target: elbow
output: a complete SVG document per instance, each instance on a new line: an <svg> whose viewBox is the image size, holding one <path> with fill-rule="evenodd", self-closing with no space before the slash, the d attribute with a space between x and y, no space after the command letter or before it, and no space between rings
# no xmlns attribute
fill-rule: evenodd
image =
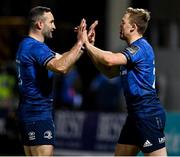
<svg viewBox="0 0 180 157"><path fill-rule="evenodd" d="M63 74L67 74L69 70L69 69L63 66L62 66L58 68L57 71L58 73Z"/></svg>
<svg viewBox="0 0 180 157"><path fill-rule="evenodd" d="M113 66L113 61L111 57L107 56L108 57L104 57L104 64L109 67Z"/></svg>
<svg viewBox="0 0 180 157"><path fill-rule="evenodd" d="M50 61L49 62L47 65L47 69L48 69L57 73L64 74L66 74L69 70L70 68L71 67L64 64L64 66L62 62L61 65L58 60L54 59L53 59Z"/></svg>

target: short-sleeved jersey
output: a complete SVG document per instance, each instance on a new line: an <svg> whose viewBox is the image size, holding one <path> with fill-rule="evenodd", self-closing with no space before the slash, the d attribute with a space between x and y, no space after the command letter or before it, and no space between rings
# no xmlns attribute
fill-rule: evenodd
<svg viewBox="0 0 180 157"><path fill-rule="evenodd" d="M137 115L142 116L158 114L164 112L163 108L160 103L155 87L155 63L154 52L151 46L144 38L141 38L135 41L122 51L122 53L126 56L127 60L127 65L123 66L120 67L120 73L122 77L122 83L127 104L128 113Z"/></svg>
<svg viewBox="0 0 180 157"><path fill-rule="evenodd" d="M46 65L53 57L54 59L55 53L51 50L49 49L47 45L34 39L30 37L25 37L19 46L16 57L16 64L18 79L18 83L20 95L20 100L18 110L18 115L20 120L25 122L30 121L42 120L51 119L52 117L52 110L53 98L52 94L53 74L52 72L46 69Z"/></svg>

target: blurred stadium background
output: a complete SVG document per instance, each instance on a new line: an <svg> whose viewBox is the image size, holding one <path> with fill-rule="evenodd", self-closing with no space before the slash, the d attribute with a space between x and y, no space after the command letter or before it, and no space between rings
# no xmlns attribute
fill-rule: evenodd
<svg viewBox="0 0 180 157"><path fill-rule="evenodd" d="M159 96L167 112L167 122L166 131L168 155L180 155L180 86L180 26L180 12L179 8L180 0L160 0L156 1L152 0L95 0L83 1L79 0L75 1L71 0L1 0L0 11L0 155L24 155L22 147L19 139L16 122L16 110L18 103L17 81L15 71L15 57L18 44L27 31L26 17L30 8L39 5L50 7L53 10L57 29L54 33L54 38L47 42L50 48L59 53L67 51L74 43L77 35L73 32L73 28L78 25L82 18L86 18L88 26L95 20L100 20L97 29L96 45L103 49L108 49L114 51L121 50L125 45L124 41L119 40L119 24L125 9L129 6L148 9L151 13L152 18L145 37L149 40L155 49L156 61L157 87ZM124 100L121 89L120 78L108 80L98 72L88 57L84 54L69 74L64 76L60 75L55 75L55 101L54 105L55 109L56 135L57 137L55 151L55 155L113 155L114 147L118 138L120 130L124 121L126 114L126 110Z"/></svg>

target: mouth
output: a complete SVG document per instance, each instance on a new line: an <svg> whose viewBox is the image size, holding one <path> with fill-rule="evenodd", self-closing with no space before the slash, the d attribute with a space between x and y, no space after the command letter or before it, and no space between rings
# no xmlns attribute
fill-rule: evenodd
<svg viewBox="0 0 180 157"><path fill-rule="evenodd" d="M118 33L121 35L124 33L121 31Z"/></svg>

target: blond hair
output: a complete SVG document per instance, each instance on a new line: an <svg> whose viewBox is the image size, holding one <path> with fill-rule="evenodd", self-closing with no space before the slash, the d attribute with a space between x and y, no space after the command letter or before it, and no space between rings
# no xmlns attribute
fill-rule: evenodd
<svg viewBox="0 0 180 157"><path fill-rule="evenodd" d="M129 7L128 9L127 7L126 14L129 14L129 19L131 24L135 23L137 25L138 29L137 31L139 32L137 33L144 34L145 30L146 31L148 24L148 23L150 19L150 12L144 9L140 8L135 8Z"/></svg>

